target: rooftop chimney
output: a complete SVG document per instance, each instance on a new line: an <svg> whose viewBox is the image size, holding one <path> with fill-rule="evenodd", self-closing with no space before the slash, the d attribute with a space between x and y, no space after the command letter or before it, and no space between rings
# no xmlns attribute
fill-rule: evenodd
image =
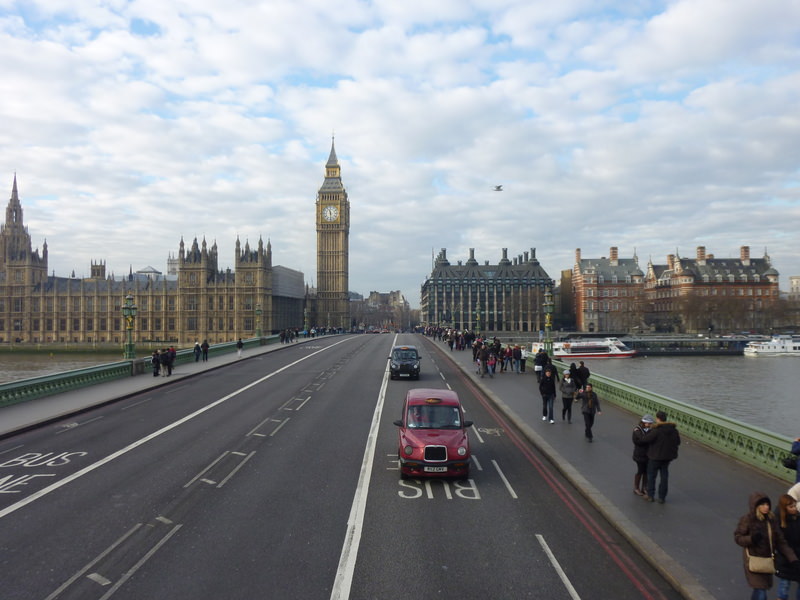
<svg viewBox="0 0 800 600"><path fill-rule="evenodd" d="M610 250L610 264L613 266L618 266L618 248L616 247L611 247Z"/></svg>
<svg viewBox="0 0 800 600"><path fill-rule="evenodd" d="M697 249L697 261L698 265L705 265L706 263L706 250L704 246L698 246Z"/></svg>
<svg viewBox="0 0 800 600"><path fill-rule="evenodd" d="M740 251L740 258L743 265L748 266L750 265L750 250L749 246L741 246Z"/></svg>

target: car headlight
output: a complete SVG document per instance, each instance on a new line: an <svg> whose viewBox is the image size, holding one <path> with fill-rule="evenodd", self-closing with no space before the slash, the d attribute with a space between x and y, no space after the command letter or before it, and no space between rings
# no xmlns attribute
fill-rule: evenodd
<svg viewBox="0 0 800 600"><path fill-rule="evenodd" d="M413 453L413 447L412 447L409 445L408 445L404 447L404 454L408 456L411 456Z"/></svg>
<svg viewBox="0 0 800 600"><path fill-rule="evenodd" d="M421 363L417 362L412 366L416 369L419 369L420 364Z"/></svg>
<svg viewBox="0 0 800 600"><path fill-rule="evenodd" d="M397 364L399 363L392 362L391 364L391 368L393 369L397 369L399 365Z"/></svg>
<svg viewBox="0 0 800 600"><path fill-rule="evenodd" d="M467 448L463 446L462 446L458 448L458 452L457 450L459 456L465 456L467 453Z"/></svg>

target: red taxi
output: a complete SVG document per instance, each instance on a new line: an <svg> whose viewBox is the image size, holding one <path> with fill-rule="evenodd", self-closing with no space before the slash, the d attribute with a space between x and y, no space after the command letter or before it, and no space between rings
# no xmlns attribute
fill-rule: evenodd
<svg viewBox="0 0 800 600"><path fill-rule="evenodd" d="M399 439L398 454L401 478L414 477L454 477L465 479L469 478L470 454L468 431L473 422L464 420L464 414L457 394L449 389L413 389L408 392L403 406L402 419L393 422L399 429Z"/></svg>

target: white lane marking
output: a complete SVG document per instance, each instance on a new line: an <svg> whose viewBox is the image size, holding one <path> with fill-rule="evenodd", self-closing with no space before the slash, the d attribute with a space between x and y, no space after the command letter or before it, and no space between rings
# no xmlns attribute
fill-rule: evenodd
<svg viewBox="0 0 800 600"><path fill-rule="evenodd" d="M112 544L105 550L71 577L44 600L53 600L58 597L61 593L75 582L79 578L96 564L109 554L140 528L143 524L139 523L132 528Z"/></svg>
<svg viewBox="0 0 800 600"><path fill-rule="evenodd" d="M204 474L208 472L217 464L226 457L229 451L224 451L220 456L211 463L204 469L197 474L197 475L184 485L184 489L192 485L195 481L199 480ZM210 480L206 479L201 480L207 483L215 483Z"/></svg>
<svg viewBox="0 0 800 600"><path fill-rule="evenodd" d="M507 479L495 460L491 461L508 490L513 499L517 499L518 497Z"/></svg>
<svg viewBox="0 0 800 600"><path fill-rule="evenodd" d="M70 424L66 428L55 432L55 436L66 431L70 431L74 429L104 418L102 415L83 422L77 422Z"/></svg>
<svg viewBox="0 0 800 600"><path fill-rule="evenodd" d="M128 571L109 589L107 593L102 596L99 600L107 600L152 557L183 525L178 524L169 532Z"/></svg>
<svg viewBox="0 0 800 600"><path fill-rule="evenodd" d="M473 453L471 456L471 459L474 464L479 471L483 471L483 468L477 456Z"/></svg>
<svg viewBox="0 0 800 600"><path fill-rule="evenodd" d="M387 362L365 449L359 477L353 502L348 520L346 534L334 583L332 589L331 600L347 600L349 596L360 543L372 469L377 442L378 432L390 371Z"/></svg>
<svg viewBox="0 0 800 600"><path fill-rule="evenodd" d="M88 574L87 578L94 581L102 586L110 585L112 582L98 573L93 573L89 575Z"/></svg>
<svg viewBox="0 0 800 600"><path fill-rule="evenodd" d="M536 534L536 537L562 581L565 587L573 600L580 600L580 597L568 578L554 555L541 534Z"/></svg>
<svg viewBox="0 0 800 600"><path fill-rule="evenodd" d="M253 451L244 458L217 486L217 488L223 487L227 481L228 481L243 467L246 462L250 460L255 453L255 451ZM240 455L244 456L244 453L234 453Z"/></svg>
<svg viewBox="0 0 800 600"><path fill-rule="evenodd" d="M0 511L0 519L41 498L126 454L131 451L197 417L249 389L314 356L319 353L332 349L338 345L359 338L355 336L337 342L326 348L319 350L293 362L231 393L176 421L132 443L86 467L11 505Z"/></svg>

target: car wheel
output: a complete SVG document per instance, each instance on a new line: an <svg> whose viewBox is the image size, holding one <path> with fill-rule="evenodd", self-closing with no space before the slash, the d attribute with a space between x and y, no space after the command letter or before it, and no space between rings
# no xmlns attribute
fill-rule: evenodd
<svg viewBox="0 0 800 600"><path fill-rule="evenodd" d="M401 470L400 473L400 479L403 480L407 480L409 476L406 474Z"/></svg>

